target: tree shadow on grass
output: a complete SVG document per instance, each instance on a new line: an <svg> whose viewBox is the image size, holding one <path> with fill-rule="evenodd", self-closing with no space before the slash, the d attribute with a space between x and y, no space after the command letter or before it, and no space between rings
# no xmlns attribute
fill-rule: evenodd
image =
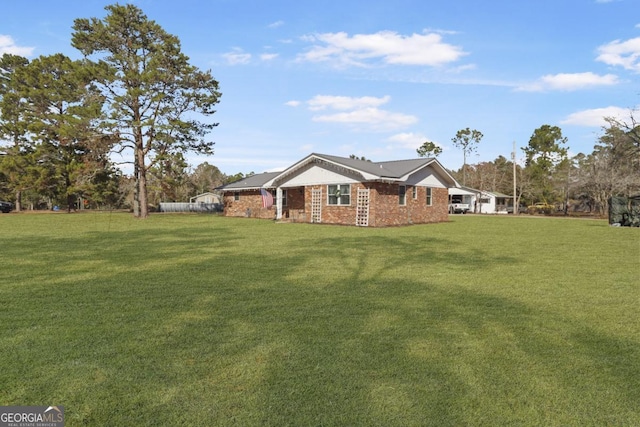
<svg viewBox="0 0 640 427"><path fill-rule="evenodd" d="M635 344L627 340L604 335L571 319L535 309L516 300L446 285L430 278L428 267L421 279L398 279L408 253L427 264L444 264L450 268L519 263L518 259L508 256L496 257L480 250L442 252L443 241L382 237L368 239L338 238L315 240L312 248L300 246L282 285L288 291L279 295L278 342L286 345L274 348L268 370L262 425L484 425L509 424L582 425L593 422L625 424L638 419L640 355ZM314 262L318 258L347 271L329 273ZM258 319L255 325L268 324L270 319ZM299 271L319 271L302 277ZM259 336L270 336L266 329Z"/></svg>
<svg viewBox="0 0 640 427"><path fill-rule="evenodd" d="M453 246L445 239L370 234L277 240L269 233L246 236L236 228L220 229L215 239L195 226L175 230L152 233L142 230L96 233L91 243L69 237L51 240L38 254L56 260L9 292L3 287L4 302L3 323L12 326L2 334L3 343L11 343L11 351L3 355L7 365L0 377L15 384L20 376L24 388L3 391L2 400L7 404L55 400L65 403L72 424L150 424L152 420L185 425L524 425L639 424L640 357L637 343L604 334L574 320L502 296L490 295L464 288L441 275L492 266L518 266L522 259ZM28 254L34 238L16 242L16 257ZM23 286L28 282L50 279L56 286ZM228 244L223 247L214 245L222 237ZM64 257L55 254L64 246Z"/></svg>
<svg viewBox="0 0 640 427"><path fill-rule="evenodd" d="M294 247L301 260L290 265L288 279L295 284L299 282L309 286L327 283L332 286L367 287L386 278L407 277L416 280L434 280L434 275L446 274L452 276L463 274L465 276L488 266L517 266L522 260L509 255L496 255L480 249L460 246L446 239L420 236L373 236L354 236L314 239L311 248L305 240Z"/></svg>
<svg viewBox="0 0 640 427"><path fill-rule="evenodd" d="M401 282L364 296L357 291L326 297L314 306L306 306L279 339L289 343L290 353L278 360L276 353L269 366L266 383L263 425L535 425L635 424L639 419L640 353L636 344L627 340L603 335L594 330L507 299L465 291L452 291L436 287L414 286Z"/></svg>
<svg viewBox="0 0 640 427"><path fill-rule="evenodd" d="M204 234L201 227L183 227L179 229L153 230L135 230L83 233L78 236L52 237L26 236L10 239L5 242L11 250L3 254L3 262L13 265L11 270L16 276L0 278L4 282L0 292L11 289L13 284L23 278L27 277L30 285L46 287L51 284L63 282L77 282L79 276L86 274L94 281L101 278L107 280L124 270L133 272L147 269L152 277L154 272L173 268L178 270L183 263L192 257L196 258L204 250L219 248L223 245L230 250L237 243L232 230L227 227L217 227L214 234Z"/></svg>

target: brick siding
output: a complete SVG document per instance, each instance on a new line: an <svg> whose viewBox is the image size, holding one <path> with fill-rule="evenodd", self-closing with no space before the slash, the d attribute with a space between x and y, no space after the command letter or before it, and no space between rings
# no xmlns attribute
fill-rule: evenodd
<svg viewBox="0 0 640 427"><path fill-rule="evenodd" d="M372 183L351 184L350 206L327 205L327 185L320 185L295 188L287 190L287 205L283 207L283 219L295 222L309 222L311 217L311 193L312 189L322 188L322 223L329 224L355 225L356 216L357 192L358 188L370 188L369 226L376 227L383 227L448 221L448 190L444 188L432 188L432 206L427 205L426 201L427 187L417 187L417 198L413 198L413 187L407 185L405 197L406 201L405 205L399 205L398 184ZM269 209L262 208L262 201L259 190L241 191L239 200L234 200L234 192L226 192L223 199L225 216L262 218L267 219L274 219L276 215L276 206Z"/></svg>
<svg viewBox="0 0 640 427"><path fill-rule="evenodd" d="M427 191L426 187L417 187L417 194L414 200L413 195L413 186L406 186L405 205L399 205L399 186L395 184L373 183L371 187L370 216L369 225L379 227L441 222L448 221L448 190L444 188L431 188L432 194L432 206L427 205L426 200Z"/></svg>
<svg viewBox="0 0 640 427"><path fill-rule="evenodd" d="M234 217L246 217L268 219L274 219L276 215L276 209L275 205L272 207L267 209L262 207L262 198L259 190L252 190L239 192L239 200L235 200L235 192L225 192L223 197L224 215Z"/></svg>

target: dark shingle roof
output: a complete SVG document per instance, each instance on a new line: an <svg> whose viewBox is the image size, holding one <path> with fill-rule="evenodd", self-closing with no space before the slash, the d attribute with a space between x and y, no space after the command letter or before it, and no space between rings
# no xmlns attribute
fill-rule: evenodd
<svg viewBox="0 0 640 427"><path fill-rule="evenodd" d="M313 155L342 165L351 168L384 178L399 178L415 170L432 162L432 158L425 158L379 162L373 162L365 160L355 159L314 153Z"/></svg>
<svg viewBox="0 0 640 427"><path fill-rule="evenodd" d="M435 159L429 158L421 158L417 159L413 159L393 161L382 162L378 163L386 169L390 171L394 174L393 177L399 178L408 174L432 162Z"/></svg>
<svg viewBox="0 0 640 427"><path fill-rule="evenodd" d="M219 187L216 189L233 190L240 190L255 189L263 187L264 185L276 176L282 172L266 172L259 174L255 174L234 182Z"/></svg>
<svg viewBox="0 0 640 427"><path fill-rule="evenodd" d="M446 175L450 175L434 158L422 158L381 162L373 162L365 160L350 158L314 153L313 153L281 172L271 172L253 175L243 179L217 188L221 190L245 190L265 187L268 183L270 188L274 183L283 179L305 165L319 160L335 164L342 167L353 170L356 173L368 175L368 179L379 180L396 180L401 179L422 168L433 163L439 166ZM455 183L454 177L448 177ZM279 178L275 181L274 182L274 178Z"/></svg>

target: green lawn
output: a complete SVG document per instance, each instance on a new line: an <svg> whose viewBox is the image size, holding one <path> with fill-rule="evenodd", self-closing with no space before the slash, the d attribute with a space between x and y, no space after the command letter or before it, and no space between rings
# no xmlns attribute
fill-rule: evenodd
<svg viewBox="0 0 640 427"><path fill-rule="evenodd" d="M67 426L229 426L459 426L463 425L640 426L640 229L614 228L600 220L498 216L452 216L449 223L380 229L283 223L202 215L155 215L142 222L125 213L31 214L0 215L2 242L0 268L0 405L64 405Z"/></svg>

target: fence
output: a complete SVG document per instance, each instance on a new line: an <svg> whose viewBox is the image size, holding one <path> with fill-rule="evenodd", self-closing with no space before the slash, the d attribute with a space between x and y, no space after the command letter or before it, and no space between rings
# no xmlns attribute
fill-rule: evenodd
<svg viewBox="0 0 640 427"><path fill-rule="evenodd" d="M223 205L219 203L189 203L167 202L162 202L159 206L159 212L191 212L210 213L223 212Z"/></svg>

